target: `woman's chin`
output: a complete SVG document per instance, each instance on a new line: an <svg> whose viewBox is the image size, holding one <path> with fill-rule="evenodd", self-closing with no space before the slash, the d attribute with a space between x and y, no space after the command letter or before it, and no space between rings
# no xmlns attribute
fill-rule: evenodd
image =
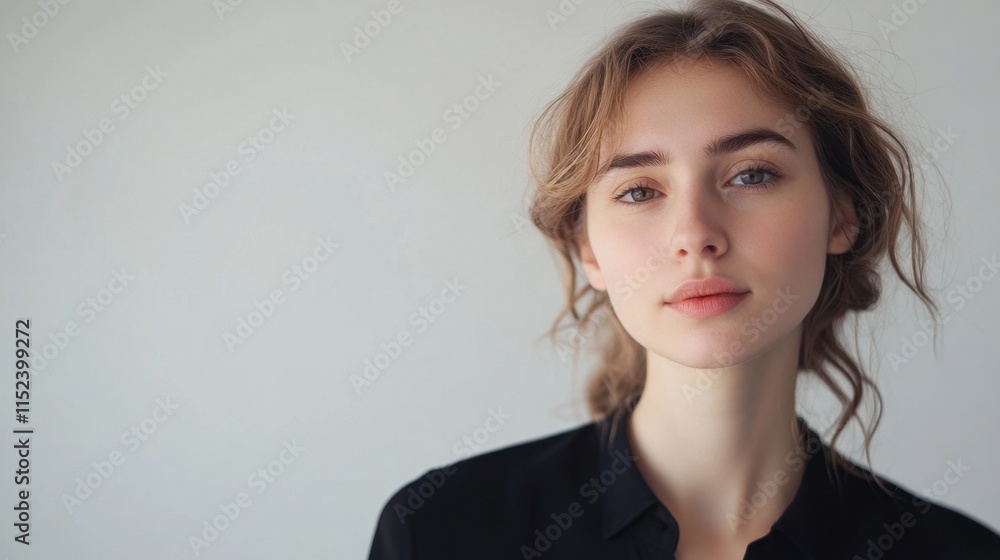
<svg viewBox="0 0 1000 560"><path fill-rule="evenodd" d="M701 344L695 341L685 342L681 344L671 345L668 352L659 354L671 361L690 368L699 369L720 369L738 364L750 359L754 356L744 348L742 349L736 347L736 343L730 344L720 344L718 338L705 342ZM733 349L738 350L734 354Z"/></svg>

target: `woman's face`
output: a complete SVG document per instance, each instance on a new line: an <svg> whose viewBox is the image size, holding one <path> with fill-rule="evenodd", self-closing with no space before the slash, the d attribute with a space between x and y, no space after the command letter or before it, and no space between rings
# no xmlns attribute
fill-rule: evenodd
<svg viewBox="0 0 1000 560"><path fill-rule="evenodd" d="M618 318L631 336L651 352L689 367L716 368L749 360L795 330L817 300L824 273L826 254L847 252L852 240L838 224L841 215L856 224L849 203L834 209L829 204L806 123L795 117L804 111L787 110L758 97L742 73L725 65L711 66L687 64L648 71L629 85L623 143L614 154L607 142L601 154L601 164L615 158L619 162L590 186L585 198L587 239L581 242L582 265L590 283L597 290L606 290ZM676 304L672 294L684 281L721 275L746 295L707 298ZM649 157L617 158L616 156L659 151L664 160Z"/></svg>

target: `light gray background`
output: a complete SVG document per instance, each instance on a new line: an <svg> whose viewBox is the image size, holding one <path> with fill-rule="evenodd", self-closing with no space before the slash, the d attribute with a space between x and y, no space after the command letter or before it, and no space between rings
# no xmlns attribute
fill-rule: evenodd
<svg viewBox="0 0 1000 560"><path fill-rule="evenodd" d="M529 120L555 95L605 35L655 3L586 0L554 27L546 16L559 10L558 0L487 3L402 1L403 10L349 63L340 48L388 2L244 1L220 17L210 0L171 2L69 1L16 52L9 39L41 8L36 2L4 2L1 7L0 252L4 357L3 427L13 431L14 321L29 316L36 354L73 320L80 329L32 379L31 549L13 543L14 449L7 443L0 452L1 558L194 558L189 539L242 491L253 501L200 555L206 558L360 558L367 553L378 512L392 491L429 468L462 459L454 445L479 429L497 406L510 417L479 453L565 430L588 421L580 396L591 357L584 353L578 372L545 341L537 343L563 302L554 257L524 218L528 188L525 148ZM872 361L886 398L885 416L873 448L876 470L922 494L959 458L971 470L937 499L1000 528L996 342L1000 279L974 283L981 258L997 255L997 90L1000 85L995 2L909 2L906 23L884 35L877 26L907 2L882 0L797 0L793 6L822 36L850 55L872 87L875 101L921 148L932 148L939 129L959 136L938 159L951 199L934 178L927 206L936 216L951 203L951 229L932 232L931 284L948 317L937 352L927 345L895 372L888 357L916 338L924 315L911 299L888 290L883 312L860 325L862 345L881 349ZM382 176L438 126L448 138L393 192ZM403 330L413 341L360 396L349 379ZM231 353L222 337L276 288L286 299ZM242 169L200 214L186 222L179 209L233 158ZM58 178L52 167L106 117L115 127L73 171ZM241 141L267 126L272 110L286 108L294 117L251 162L238 152ZM439 294L450 278L468 287L422 333L407 319ZM500 85L457 130L443 113L490 76ZM340 245L295 291L282 273L311 255L320 237ZM63 501L115 451L125 459L71 514ZM821 430L837 409L827 393L803 386L802 411ZM122 121L114 100L141 85L148 66L168 73ZM80 312L123 269L135 278L98 313ZM970 280L980 290L961 310L944 297ZM281 472L260 494L247 478L268 465ZM121 434L144 423L155 431L135 449ZM178 406L162 423L152 420L159 398ZM283 443L294 441L304 450L281 465ZM860 458L856 432L840 448Z"/></svg>

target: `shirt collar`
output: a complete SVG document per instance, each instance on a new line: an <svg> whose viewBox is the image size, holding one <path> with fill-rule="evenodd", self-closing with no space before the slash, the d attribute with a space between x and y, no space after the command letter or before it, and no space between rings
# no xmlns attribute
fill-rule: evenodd
<svg viewBox="0 0 1000 560"><path fill-rule="evenodd" d="M831 528L841 525L845 517L845 509L839 496L837 476L845 476L845 471L832 464L832 451L801 417L797 416L805 444L805 469L801 483L792 501L772 526L772 530L780 532L808 557L821 557L829 553L835 543L831 540L835 535Z"/></svg>
<svg viewBox="0 0 1000 560"><path fill-rule="evenodd" d="M635 464L635 458L630 449L627 429L630 410L616 412L598 423L600 442L600 471L596 481L606 486L601 505L602 513L602 532L605 539L610 538L631 523L647 509L660 502L642 477ZM610 446L608 439L612 435Z"/></svg>
<svg viewBox="0 0 1000 560"><path fill-rule="evenodd" d="M790 469L805 468L802 481L791 503L772 526L772 530L781 533L808 557L821 557L829 548L831 535L829 528L843 518L832 468L829 461L831 452L819 435L797 414L800 430L804 437L806 455L802 459L802 463L790 462ZM603 538L609 539L636 520L649 508L660 503L637 468L628 441L628 420L632 410L627 409L599 420L600 452L600 472L597 478L606 488L601 501ZM613 435L609 446L608 436Z"/></svg>

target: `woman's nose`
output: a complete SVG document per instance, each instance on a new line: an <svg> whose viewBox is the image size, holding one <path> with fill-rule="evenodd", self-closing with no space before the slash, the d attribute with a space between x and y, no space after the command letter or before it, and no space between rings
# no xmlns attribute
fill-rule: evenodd
<svg viewBox="0 0 1000 560"><path fill-rule="evenodd" d="M728 247L722 224L722 210L710 193L691 193L676 196L672 206L667 214L668 226L670 233L670 254L679 261L695 258L717 259L725 253Z"/></svg>

